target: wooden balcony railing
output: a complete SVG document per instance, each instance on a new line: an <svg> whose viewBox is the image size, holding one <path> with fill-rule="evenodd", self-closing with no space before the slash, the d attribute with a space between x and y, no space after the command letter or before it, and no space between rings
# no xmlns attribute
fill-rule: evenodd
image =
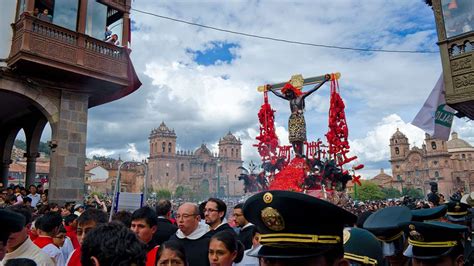
<svg viewBox="0 0 474 266"><path fill-rule="evenodd" d="M119 47L61 27L38 19L25 12L18 21L13 26L14 32L10 56L7 64L12 65L21 60L25 60L47 65L86 76L122 84L126 84L128 79L127 74L128 59L125 53L127 48Z"/></svg>

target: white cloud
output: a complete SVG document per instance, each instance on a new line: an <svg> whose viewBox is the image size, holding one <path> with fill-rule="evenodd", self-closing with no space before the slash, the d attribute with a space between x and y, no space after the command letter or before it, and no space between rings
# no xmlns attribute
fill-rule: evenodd
<svg viewBox="0 0 474 266"><path fill-rule="evenodd" d="M375 162L384 161L388 161L390 157L389 140L392 135L396 132L397 128L406 135L409 140L410 144L414 144L419 147L423 144L424 136L424 132L420 129L410 124L405 122L396 114L392 114L383 118L375 127L366 133L365 137L351 140L350 143L352 153L358 156L359 162L370 161Z"/></svg>
<svg viewBox="0 0 474 266"><path fill-rule="evenodd" d="M148 133L162 121L177 131L179 148L192 151L204 142L214 151L219 137L223 136L230 130L243 140L242 153L245 160L259 160L256 148L252 146L258 133L257 113L262 102L262 95L256 91L257 86L267 83L287 81L293 74L301 73L305 77L338 71L342 73L341 92L347 107L346 114L350 128L351 151L359 157L359 162L367 165L364 173L370 177L387 167L389 156L389 139L397 127L420 147L424 137L423 132L408 123L420 109L441 73L439 54L408 54L364 53L296 45L250 38L205 29L161 19L132 11L131 16L139 30L132 32L133 63L144 85L136 93L119 101L91 109L89 118L88 155L95 152L123 158L129 154L139 160L148 153ZM172 17L243 32L307 42L344 46L408 50L436 50L436 34L432 10L421 1L406 0L366 1L329 0L322 1L193 1L133 1L133 8ZM328 89L326 85L307 99L305 116L308 126L308 138L323 138L327 128L327 112L329 108ZM188 51L206 50L213 41L239 44L232 52L237 58L229 64L218 64L205 67L197 65ZM270 102L276 111L277 133L282 144L288 144L287 122L289 109L287 102L270 95ZM474 123L456 119L455 128L461 137L474 143Z"/></svg>

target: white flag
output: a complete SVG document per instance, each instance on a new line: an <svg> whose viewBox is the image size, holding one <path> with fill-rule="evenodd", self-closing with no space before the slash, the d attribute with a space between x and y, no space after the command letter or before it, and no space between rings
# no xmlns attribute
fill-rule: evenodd
<svg viewBox="0 0 474 266"><path fill-rule="evenodd" d="M443 75L442 73L439 79L423 106L412 122L412 124L418 127L436 139L448 140L454 116L455 110L446 105L445 96L445 89Z"/></svg>

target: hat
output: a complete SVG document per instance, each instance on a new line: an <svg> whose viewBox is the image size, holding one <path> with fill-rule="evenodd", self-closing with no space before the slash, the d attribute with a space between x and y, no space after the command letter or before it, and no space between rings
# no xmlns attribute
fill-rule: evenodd
<svg viewBox="0 0 474 266"><path fill-rule="evenodd" d="M461 241L463 238L463 233L468 231L468 227L460 225L433 221L435 222L408 222L401 225L408 238L409 246L403 255L419 259L435 259L447 255L458 245L462 245Z"/></svg>
<svg viewBox="0 0 474 266"><path fill-rule="evenodd" d="M260 240L261 248L248 253L252 256L271 258L297 258L312 257L321 255L337 246L342 248L343 244L343 229L345 225L351 225L356 222L356 216L345 210L326 201L304 194L296 192L275 190L255 194L246 201L243 208L244 216L252 223L257 226L260 232Z"/></svg>
<svg viewBox="0 0 474 266"><path fill-rule="evenodd" d="M444 204L433 208L427 208L423 209L411 210L412 216L412 220L415 221L420 221L420 222L428 220L432 220L437 219L443 217L446 213L447 209L447 205Z"/></svg>
<svg viewBox="0 0 474 266"><path fill-rule="evenodd" d="M459 222L466 221L468 216L468 208L470 208L470 206L464 203L462 203L458 201L451 201L447 203L447 211L446 216L449 221L455 222Z"/></svg>
<svg viewBox="0 0 474 266"><path fill-rule="evenodd" d="M357 228L345 228L343 233L344 249L344 258L349 260L355 262L361 263L365 265L382 265L383 258L383 254L381 244L379 240L371 233L365 229Z"/></svg>
<svg viewBox="0 0 474 266"><path fill-rule="evenodd" d="M17 232L23 229L24 226L26 221L24 216L18 213L12 211L6 210L0 210L0 224L2 229L0 231L0 241L6 241L11 233Z"/></svg>
<svg viewBox="0 0 474 266"><path fill-rule="evenodd" d="M407 222L411 221L412 215L410 209L404 206L394 206L381 209L369 216L364 223L363 227L368 230L372 233L380 240L388 243L396 240L400 238L403 234L401 227L399 225L400 223Z"/></svg>
<svg viewBox="0 0 474 266"><path fill-rule="evenodd" d="M472 208L474 205L474 192L471 192L471 193L463 195L463 197L462 197L460 202L470 205Z"/></svg>
<svg viewBox="0 0 474 266"><path fill-rule="evenodd" d="M79 203L74 205L74 210L76 210L80 208L84 208L85 207L81 204Z"/></svg>

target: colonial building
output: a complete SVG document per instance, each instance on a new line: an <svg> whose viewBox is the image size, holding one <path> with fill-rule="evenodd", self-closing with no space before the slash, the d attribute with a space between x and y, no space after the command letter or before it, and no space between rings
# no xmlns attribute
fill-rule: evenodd
<svg viewBox="0 0 474 266"><path fill-rule="evenodd" d="M434 181L438 183L439 192L443 194L447 198L462 187L466 191L474 191L474 149L471 144L459 138L457 133L453 132L449 141L445 141L432 138L426 133L424 143L421 148L415 146L411 148L407 137L397 129L397 130L390 139L390 148L391 156L390 160L393 176L391 182L387 183L385 178L384 184L394 187L401 190L405 187L413 187L421 190L425 196L430 190L430 182Z"/></svg>
<svg viewBox="0 0 474 266"><path fill-rule="evenodd" d="M150 184L154 186L166 184L167 187L185 186L191 188L194 192L198 192L202 195L208 195L233 196L243 195L243 183L237 179L240 173L237 167L242 166L241 149L241 141L230 132L219 140L219 153L214 155L204 143L194 151L189 151L177 150L177 136L174 130L169 128L162 122L158 128L152 130L149 139L150 148L149 165L149 172L148 176Z"/></svg>

